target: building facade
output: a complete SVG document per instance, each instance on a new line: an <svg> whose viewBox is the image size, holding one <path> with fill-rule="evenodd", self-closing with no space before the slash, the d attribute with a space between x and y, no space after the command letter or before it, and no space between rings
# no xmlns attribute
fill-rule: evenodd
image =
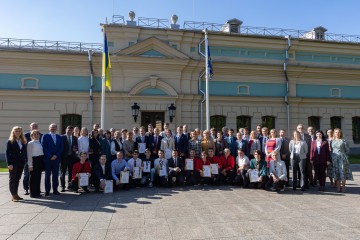
<svg viewBox="0 0 360 240"><path fill-rule="evenodd" d="M253 129L259 124L292 131L298 123L324 130L330 128L341 127L352 148L360 147L360 43L324 40L325 29L315 29L310 37L289 37L259 34L242 33L241 21L232 18L221 30L209 31L209 42L214 74L209 84L211 125L219 128L224 125L235 129L246 126ZM112 92L106 92L104 128L130 128L150 123L160 126L165 122L170 122L168 106L176 106L175 116L170 124L171 129L186 123L190 129L198 127L205 128L205 106L202 92L205 88L205 80L199 76L204 72L205 61L198 52L199 44L204 37L203 31L196 29L180 29L175 23L168 27L156 27L140 26L131 20L130 24L122 23L113 23L103 25L107 35L109 48L111 55L111 78ZM93 88L91 84L91 75L88 52L84 51L59 51L0 46L0 142L5 142L13 125L21 125L26 131L30 122L38 122L42 132L46 131L50 122L58 123L62 132L68 124L90 127L91 123L100 122L101 100L101 53L97 51L92 55L93 77ZM136 103L141 109L136 123L133 119L131 107ZM92 87L93 92L93 108L89 93ZM0 144L0 153L4 152L4 144Z"/></svg>

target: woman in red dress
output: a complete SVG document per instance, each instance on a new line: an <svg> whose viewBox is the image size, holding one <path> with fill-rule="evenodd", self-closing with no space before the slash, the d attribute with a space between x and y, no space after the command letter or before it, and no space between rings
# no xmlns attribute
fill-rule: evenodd
<svg viewBox="0 0 360 240"><path fill-rule="evenodd" d="M270 132L270 137L268 141L266 142L265 149L266 157L265 159L267 163L267 168L269 168L269 164L272 159L271 154L273 151L277 151L279 155L281 144L282 143L280 138L277 138L277 134L276 129L271 129ZM278 156L279 158L277 159L280 159L280 155Z"/></svg>

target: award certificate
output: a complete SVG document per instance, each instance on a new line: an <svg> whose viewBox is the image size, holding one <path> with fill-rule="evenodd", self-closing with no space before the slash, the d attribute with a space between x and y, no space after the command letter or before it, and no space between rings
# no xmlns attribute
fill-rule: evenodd
<svg viewBox="0 0 360 240"><path fill-rule="evenodd" d="M142 172L140 167L134 167L133 170L133 179L141 179L142 177Z"/></svg>
<svg viewBox="0 0 360 240"><path fill-rule="evenodd" d="M146 144L144 143L138 143L138 149L139 153L145 153L146 148Z"/></svg>
<svg viewBox="0 0 360 240"><path fill-rule="evenodd" d="M216 164L211 164L211 174L214 174L215 175L219 173L219 170L217 162Z"/></svg>
<svg viewBox="0 0 360 240"><path fill-rule="evenodd" d="M89 178L88 173L79 173L79 187L87 187L89 184Z"/></svg>
<svg viewBox="0 0 360 240"><path fill-rule="evenodd" d="M171 149L166 149L165 152L165 158L168 159L172 157L171 154Z"/></svg>
<svg viewBox="0 0 360 240"><path fill-rule="evenodd" d="M258 174L258 170L254 169L249 172L250 182L258 182L259 177Z"/></svg>
<svg viewBox="0 0 360 240"><path fill-rule="evenodd" d="M211 177L211 169L210 165L203 165L203 177Z"/></svg>
<svg viewBox="0 0 360 240"><path fill-rule="evenodd" d="M159 170L159 175L160 177L165 176L167 176L167 171L165 163L164 166L163 164Z"/></svg>
<svg viewBox="0 0 360 240"><path fill-rule="evenodd" d="M120 183L123 184L128 184L129 182L129 172L127 171L123 172L125 171L121 171L120 176Z"/></svg>
<svg viewBox="0 0 360 240"><path fill-rule="evenodd" d="M151 162L149 161L143 161L143 172L148 173L150 172L151 164Z"/></svg>
<svg viewBox="0 0 360 240"><path fill-rule="evenodd" d="M188 170L194 170L194 163L193 159L186 159L185 162L186 162L186 166L185 169Z"/></svg>
<svg viewBox="0 0 360 240"><path fill-rule="evenodd" d="M104 193L112 193L113 191L113 180L106 180L105 183Z"/></svg>

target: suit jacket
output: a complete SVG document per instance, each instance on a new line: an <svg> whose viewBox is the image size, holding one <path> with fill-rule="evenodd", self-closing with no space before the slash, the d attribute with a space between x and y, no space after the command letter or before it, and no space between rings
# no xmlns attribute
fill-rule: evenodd
<svg viewBox="0 0 360 240"><path fill-rule="evenodd" d="M68 138L66 134L62 135L61 136L61 140L62 138L63 144L62 159L65 159L68 155L69 147ZM73 157L76 155L76 150L77 152L78 146L77 137L73 136L71 136L71 152L70 156Z"/></svg>
<svg viewBox="0 0 360 240"><path fill-rule="evenodd" d="M186 155L187 154L188 146L188 142L187 137L183 134L181 134L178 142L177 137L177 135L174 136L175 145L175 149L179 151L179 155L181 153Z"/></svg>
<svg viewBox="0 0 360 240"><path fill-rule="evenodd" d="M235 145L235 149L234 156L237 156L237 150L240 149L241 148L244 152L247 157L249 157L249 151L248 142L246 140L242 139L241 142L241 147L239 149L238 141L239 140L236 140Z"/></svg>
<svg viewBox="0 0 360 240"><path fill-rule="evenodd" d="M24 135L28 143L29 142L32 140L30 134L32 133L30 132L26 132L28 133L24 133L26 134ZM40 142L41 144L41 141L43 134L40 133L40 140L39 138Z"/></svg>
<svg viewBox="0 0 360 240"><path fill-rule="evenodd" d="M175 165L173 157L172 156L169 160L168 158L168 167L171 168L179 167L181 169L181 173L185 172L184 171L184 160L180 157L177 158L177 162L176 165Z"/></svg>
<svg viewBox="0 0 360 240"><path fill-rule="evenodd" d="M317 141L315 140L311 142L310 159L315 164L321 164L326 165L327 161L331 161L330 156L329 145L327 141L322 141L321 145L320 146L320 154L318 154L317 147Z"/></svg>
<svg viewBox="0 0 360 240"><path fill-rule="evenodd" d="M306 159L307 157L308 152L308 148L306 142L301 140L300 141L300 150L299 155L300 159ZM293 159L294 155L295 147L295 140L291 140L289 144L290 158L291 159Z"/></svg>
<svg viewBox="0 0 360 240"><path fill-rule="evenodd" d="M42 144L44 153L44 157L45 161L49 160L50 162L50 158L54 155L56 155L57 159L55 160L60 161L61 161L61 153L62 155L64 144L63 146L63 141L60 135L56 134L56 145L54 142L52 137L50 133L46 133L48 134L44 134L42 140Z"/></svg>
<svg viewBox="0 0 360 240"><path fill-rule="evenodd" d="M304 133L304 140L302 141L305 141L307 145L308 148L306 149L308 149L307 158L310 158L310 154L311 144L312 140L310 135L306 133Z"/></svg>
<svg viewBox="0 0 360 240"><path fill-rule="evenodd" d="M145 135L144 137L144 141L142 142L141 140L141 136L137 136L135 141L134 142L134 150L138 150L138 145L139 143L144 143L146 144L146 148L150 148L150 137Z"/></svg>
<svg viewBox="0 0 360 240"><path fill-rule="evenodd" d="M104 175L103 170L100 163L99 163L95 165L94 170L96 176L99 182L100 180L101 179L112 180L111 169L111 168L110 164L105 164L105 173Z"/></svg>
<svg viewBox="0 0 360 240"><path fill-rule="evenodd" d="M150 139L150 149L152 153L155 150L159 150L161 146L162 136L158 135L157 138L157 142L155 142L155 135L149 137Z"/></svg>
<svg viewBox="0 0 360 240"><path fill-rule="evenodd" d="M22 144L22 146L21 150L16 140L12 143L9 141L7 141L6 146L6 156L7 166L12 165L15 167L24 167L26 158L27 158L27 144Z"/></svg>
<svg viewBox="0 0 360 240"><path fill-rule="evenodd" d="M282 138L282 143L280 151L281 159L284 160L290 159L290 154L289 147L290 139L286 137L284 138ZM283 159L283 155L286 155L285 159L284 157Z"/></svg>
<svg viewBox="0 0 360 240"><path fill-rule="evenodd" d="M111 137L108 141L105 137L103 140L102 138L101 145L102 149L102 153L106 155L107 161L107 165L110 165L112 160L114 159L111 159L111 140L112 142Z"/></svg>
<svg viewBox="0 0 360 240"><path fill-rule="evenodd" d="M236 142L237 138L232 136L233 137L227 137L228 148L229 148L232 155L235 156L237 155L236 150Z"/></svg>
<svg viewBox="0 0 360 240"><path fill-rule="evenodd" d="M282 180L287 181L287 171L286 166L284 161L280 160L278 160L276 165L275 166L275 161L270 161L270 165L269 174L273 174L277 177Z"/></svg>

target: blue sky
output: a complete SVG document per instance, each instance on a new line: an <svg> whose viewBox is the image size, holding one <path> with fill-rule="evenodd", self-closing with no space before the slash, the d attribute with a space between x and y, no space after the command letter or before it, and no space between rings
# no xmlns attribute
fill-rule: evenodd
<svg viewBox="0 0 360 240"><path fill-rule="evenodd" d="M178 24L182 25L184 21L195 21L217 23L223 23L232 18L237 18L243 21L243 26L272 27L304 30L308 30L321 25L328 29L328 33L339 33L360 35L360 16L358 12L360 8L360 1L356 0L311 0L254 0L250 1L240 0L214 1L207 0L172 0L168 1L160 0L63 0L59 1L37 0L13 0L2 2L0 18L1 25L0 38L9 38L82 42L93 43L102 43L102 37L100 23L104 23L107 17L110 22L113 14L127 16L130 9L136 13L136 17L146 17L168 19L175 13L179 18Z"/></svg>

